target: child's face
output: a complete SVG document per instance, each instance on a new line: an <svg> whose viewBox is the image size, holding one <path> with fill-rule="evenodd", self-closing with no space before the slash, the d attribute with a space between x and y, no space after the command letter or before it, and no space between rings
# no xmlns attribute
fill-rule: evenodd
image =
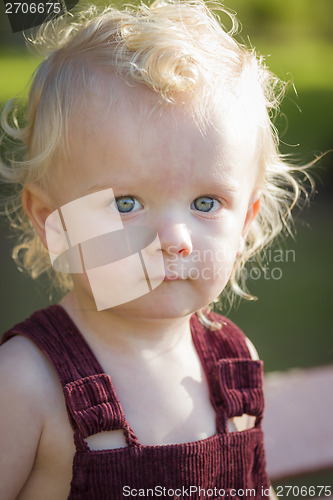
<svg viewBox="0 0 333 500"><path fill-rule="evenodd" d="M70 143L71 148L69 160L71 171L62 190L63 195L58 206L100 191L106 210L110 210L110 222L115 214L116 204L106 198L113 191L124 227L139 226L154 228L160 243L153 251L164 261L165 279L153 291L113 308L120 313L154 317L181 317L207 305L219 295L228 281L241 241L254 215L256 167L255 162L256 137L249 137L245 114L235 99L231 107L230 101L216 118L213 126L208 127L203 137L191 116L181 107L171 106L162 113L158 111L148 116L154 97L146 91L130 90L126 102L108 109L103 98L93 97L75 117ZM93 297L87 280L81 275L73 275L76 293ZM127 276L129 283L138 279L134 274ZM96 211L96 221L90 220L90 224L101 224ZM108 283L111 288L117 287L117 283ZM148 118L144 123L144 109ZM108 287L104 279L103 288Z"/></svg>

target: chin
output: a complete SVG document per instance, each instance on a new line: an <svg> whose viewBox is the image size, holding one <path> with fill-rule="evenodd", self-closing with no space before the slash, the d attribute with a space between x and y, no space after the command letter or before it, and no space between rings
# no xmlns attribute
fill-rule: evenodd
<svg viewBox="0 0 333 500"><path fill-rule="evenodd" d="M202 307L202 301L197 298L189 297L188 294L184 293L180 297L176 292L175 294L167 293L161 293L161 290L155 289L155 290L145 295L133 300L110 309L110 311L116 312L122 315L131 316L135 318L142 318L155 320L159 319L163 320L181 318L190 315Z"/></svg>

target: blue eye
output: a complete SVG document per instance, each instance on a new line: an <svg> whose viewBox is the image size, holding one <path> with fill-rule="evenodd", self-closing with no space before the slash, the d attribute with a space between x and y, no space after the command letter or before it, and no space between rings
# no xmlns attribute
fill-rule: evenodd
<svg viewBox="0 0 333 500"><path fill-rule="evenodd" d="M131 196L122 196L120 197L116 197L115 200L118 212L126 214L127 213L129 213L138 210L142 208L142 205L140 201L135 198Z"/></svg>
<svg viewBox="0 0 333 500"><path fill-rule="evenodd" d="M194 200L191 205L191 209L193 209L197 210L201 212L216 212L221 206L221 202L214 198L207 196L203 196Z"/></svg>

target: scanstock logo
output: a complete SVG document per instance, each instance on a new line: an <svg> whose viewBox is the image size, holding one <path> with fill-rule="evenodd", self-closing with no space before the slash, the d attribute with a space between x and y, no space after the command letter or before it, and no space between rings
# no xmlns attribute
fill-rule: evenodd
<svg viewBox="0 0 333 500"><path fill-rule="evenodd" d="M46 220L45 227L47 244L52 266L56 271L74 274L83 273L87 276L98 311L109 308L131 301L148 293L163 282L165 275L164 261L159 238L155 229L145 226L124 226L116 206L112 188L90 194L70 202L51 213Z"/></svg>
<svg viewBox="0 0 333 500"><path fill-rule="evenodd" d="M7 14L11 27L13 33L24 31L42 24L64 14L77 5L79 0L25 0L18 1L12 0L3 0L5 8L5 13Z"/></svg>

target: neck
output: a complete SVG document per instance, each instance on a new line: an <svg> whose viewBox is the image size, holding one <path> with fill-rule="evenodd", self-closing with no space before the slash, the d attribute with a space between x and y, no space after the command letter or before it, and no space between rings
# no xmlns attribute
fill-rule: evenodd
<svg viewBox="0 0 333 500"><path fill-rule="evenodd" d="M60 303L60 304L72 318L90 345L123 353L129 355L147 357L172 350L186 342L191 342L190 315L180 318L147 318L135 317L116 308L98 311L93 303L88 307L80 301L72 290Z"/></svg>

